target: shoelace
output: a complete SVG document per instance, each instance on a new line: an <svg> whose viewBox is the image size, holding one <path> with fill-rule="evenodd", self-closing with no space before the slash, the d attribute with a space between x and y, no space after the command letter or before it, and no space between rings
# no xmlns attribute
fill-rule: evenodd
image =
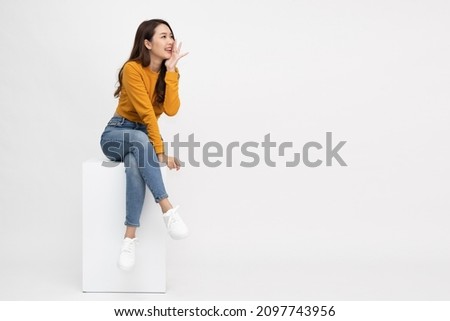
<svg viewBox="0 0 450 321"><path fill-rule="evenodd" d="M176 206L173 210L171 214L168 219L168 226L170 227L174 224L176 224L179 220L179 219L178 215L175 215L179 207L180 206Z"/></svg>
<svg viewBox="0 0 450 321"><path fill-rule="evenodd" d="M127 245L122 248L122 251L130 253L132 252L133 248L137 242L137 239L136 238L131 241L132 242L128 242L125 244Z"/></svg>

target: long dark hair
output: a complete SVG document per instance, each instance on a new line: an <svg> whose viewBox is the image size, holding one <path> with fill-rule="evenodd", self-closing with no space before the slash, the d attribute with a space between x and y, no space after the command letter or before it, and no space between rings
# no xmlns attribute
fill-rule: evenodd
<svg viewBox="0 0 450 321"><path fill-rule="evenodd" d="M145 21L140 24L136 32L134 43L129 59L124 64L121 68L118 75L118 81L119 85L114 93L114 97L119 97L122 87L122 75L125 64L130 61L135 61L140 63L144 67L148 67L150 64L150 55L148 50L145 46L145 40L151 41L155 32L156 27L161 24L165 24L174 35L169 23L161 19L153 19L151 20ZM165 77L167 69L165 65L165 59L161 66L155 89L154 103L161 104L164 102L166 85L165 84Z"/></svg>

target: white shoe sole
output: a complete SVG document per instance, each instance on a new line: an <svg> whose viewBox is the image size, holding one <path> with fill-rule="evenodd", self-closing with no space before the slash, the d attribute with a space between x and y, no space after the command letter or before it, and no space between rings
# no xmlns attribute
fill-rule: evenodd
<svg viewBox="0 0 450 321"><path fill-rule="evenodd" d="M169 235L170 235L172 239L176 240L180 240L188 237L189 236L189 232L185 232L187 233L177 235L173 235L169 233Z"/></svg>
<svg viewBox="0 0 450 321"><path fill-rule="evenodd" d="M127 267L128 266L124 266L119 263L117 263L117 267L122 270L124 271L128 271L127 272L131 270L133 270L131 269L135 266L134 265Z"/></svg>

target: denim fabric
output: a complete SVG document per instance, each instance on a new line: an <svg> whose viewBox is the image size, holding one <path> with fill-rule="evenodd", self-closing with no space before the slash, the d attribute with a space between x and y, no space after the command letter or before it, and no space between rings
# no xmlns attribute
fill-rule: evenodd
<svg viewBox="0 0 450 321"><path fill-rule="evenodd" d="M108 159L119 162L124 162L126 177L126 216L125 225L138 227L142 210L145 194L145 186L148 186L156 202L168 197L166 192L161 173L160 164L154 149L148 137L146 128L143 124L130 121L122 117L112 117L101 136L100 143L103 152Z"/></svg>

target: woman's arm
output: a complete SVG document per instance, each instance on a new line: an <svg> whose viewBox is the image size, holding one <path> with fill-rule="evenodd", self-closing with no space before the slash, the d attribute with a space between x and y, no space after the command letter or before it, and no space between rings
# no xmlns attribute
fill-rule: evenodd
<svg viewBox="0 0 450 321"><path fill-rule="evenodd" d="M164 113L170 116L174 116L178 112L180 105L180 101L178 91L178 87L179 77L178 68L173 71L167 71L165 77L166 88L165 93L165 97L163 107Z"/></svg>
<svg viewBox="0 0 450 321"><path fill-rule="evenodd" d="M165 78L166 86L165 99L163 108L165 113L170 116L175 115L178 111L180 106L180 102L178 94L178 86L179 76L178 69L175 67L180 59L189 53L180 54L182 44L181 42L178 46L176 40L172 47L172 54L170 58L166 60L165 64L167 69Z"/></svg>
<svg viewBox="0 0 450 321"><path fill-rule="evenodd" d="M141 75L137 66L132 63L127 63L124 67L122 77L122 83L130 101L147 128L148 135L150 140L153 144L156 154L160 154L164 152L164 148L160 133L156 116L152 104L150 100Z"/></svg>

